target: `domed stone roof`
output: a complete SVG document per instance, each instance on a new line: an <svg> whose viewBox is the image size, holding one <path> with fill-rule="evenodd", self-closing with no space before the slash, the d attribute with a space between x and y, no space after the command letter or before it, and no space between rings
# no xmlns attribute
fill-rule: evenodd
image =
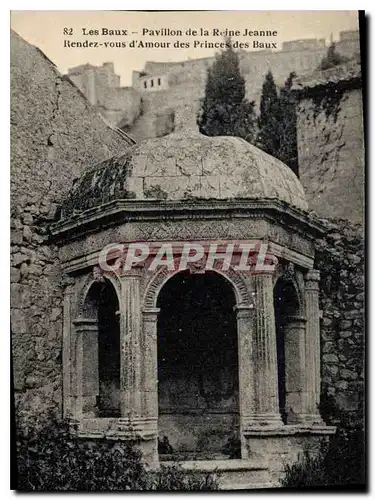
<svg viewBox="0 0 375 500"><path fill-rule="evenodd" d="M235 199L278 200L301 210L307 210L308 206L302 186L295 174L285 164L242 139L228 136L208 137L195 132L186 133L180 132L160 138L143 141L129 148L124 155L111 158L86 171L80 179L75 183L62 207L63 218L79 213L93 207L97 207L112 200L126 199L143 200L177 201L198 199L227 200Z"/></svg>

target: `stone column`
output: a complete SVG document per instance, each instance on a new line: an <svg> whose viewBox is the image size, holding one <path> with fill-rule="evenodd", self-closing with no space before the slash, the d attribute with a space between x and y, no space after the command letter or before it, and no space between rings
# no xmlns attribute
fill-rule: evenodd
<svg viewBox="0 0 375 500"><path fill-rule="evenodd" d="M157 320L160 309L156 308L143 310L143 331L142 354L143 376L143 382L142 386L143 392L143 400L142 404L143 414L148 420L155 422L155 427L158 417L158 379L157 356Z"/></svg>
<svg viewBox="0 0 375 500"><path fill-rule="evenodd" d="M75 362L76 366L75 394L76 400L76 415L89 418L97 416L97 400L99 393L99 373L98 350L98 323L96 319L79 318L74 321L76 336Z"/></svg>
<svg viewBox="0 0 375 500"><path fill-rule="evenodd" d="M63 342L62 357L63 379L63 413L64 417L72 417L74 413L72 388L73 370L73 360L74 354L72 351L72 320L71 316L72 300L74 293L73 283L71 284L65 284L64 295L63 318Z"/></svg>
<svg viewBox="0 0 375 500"><path fill-rule="evenodd" d="M306 326L306 378L307 406L307 414L306 418L310 423L323 424L322 420L319 414L318 406L320 402L320 329L319 306L319 285L320 273L316 270L310 270L305 276L305 287L306 317L307 321Z"/></svg>
<svg viewBox="0 0 375 500"><path fill-rule="evenodd" d="M276 335L273 292L273 282L272 271L267 272L263 271L253 276L254 301L255 309L253 325L254 345L255 375L255 409L256 413L253 417L255 423L264 426L281 426L282 422L279 409L278 386L277 355Z"/></svg>
<svg viewBox="0 0 375 500"><path fill-rule="evenodd" d="M121 279L122 283L121 287L120 310L121 317L120 324L120 347L121 351L120 356L120 412L122 418L129 418L133 419L141 416L141 330L142 326L141 319L141 298L140 285L142 277L142 272L140 268L134 267L125 274Z"/></svg>
<svg viewBox="0 0 375 500"><path fill-rule="evenodd" d="M306 373L305 339L306 333L306 319L301 316L287 316L284 331L285 367L285 388L286 392L285 411L287 415L287 423L290 424L300 423L304 421L307 410Z"/></svg>
<svg viewBox="0 0 375 500"><path fill-rule="evenodd" d="M240 421L241 449L241 457L244 459L248 458L248 452L246 444L245 432L254 422L255 394L255 390L254 383L256 375L254 370L255 366L253 338L253 326L254 304L235 306L237 314L238 350L239 370L239 399Z"/></svg>

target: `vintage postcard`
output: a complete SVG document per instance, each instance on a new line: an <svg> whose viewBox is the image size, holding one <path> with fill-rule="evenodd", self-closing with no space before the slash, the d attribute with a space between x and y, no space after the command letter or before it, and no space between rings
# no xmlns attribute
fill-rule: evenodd
<svg viewBox="0 0 375 500"><path fill-rule="evenodd" d="M366 488L365 444L364 265L365 163L363 92L365 13L356 11L11 11L11 313L13 424L12 488L21 491L171 491L254 490L293 488Z"/></svg>

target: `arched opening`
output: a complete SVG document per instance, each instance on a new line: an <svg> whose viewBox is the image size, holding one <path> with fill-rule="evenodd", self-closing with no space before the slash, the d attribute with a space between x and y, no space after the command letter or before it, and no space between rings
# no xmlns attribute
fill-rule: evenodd
<svg viewBox="0 0 375 500"><path fill-rule="evenodd" d="M97 282L92 285L87 295L83 310L84 318L90 318L94 321L91 328L91 333L83 346L83 359L87 361L83 365L85 383L95 395L96 401L95 414L100 417L120 417L120 347L119 304L117 294L110 281L106 280L102 282Z"/></svg>
<svg viewBox="0 0 375 500"><path fill-rule="evenodd" d="M236 316L234 308L236 302L234 292L229 282L214 271L203 274L178 273L168 281L160 291L157 304L160 309L158 320L158 387L159 409L159 456L174 454L174 458L236 458L240 456L239 435L239 412L238 349Z"/></svg>
<svg viewBox="0 0 375 500"><path fill-rule="evenodd" d="M289 424L295 422L293 417L298 409L298 402L295 395L302 390L300 367L303 355L301 348L304 344L303 331L303 327L301 330L301 322L299 301L294 284L281 278L277 281L274 291L274 302L276 329L277 345L278 377L279 409L283 422Z"/></svg>

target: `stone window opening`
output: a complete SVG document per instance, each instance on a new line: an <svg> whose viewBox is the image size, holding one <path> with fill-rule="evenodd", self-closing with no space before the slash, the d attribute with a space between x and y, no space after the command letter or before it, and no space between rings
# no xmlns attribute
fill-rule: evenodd
<svg viewBox="0 0 375 500"><path fill-rule="evenodd" d="M153 86L154 88L154 81L152 78L150 82L152 88Z"/></svg>
<svg viewBox="0 0 375 500"><path fill-rule="evenodd" d="M293 283L280 278L277 282L274 291L274 300L276 331L278 380L279 408L282 420L286 424L294 424L299 423L299 415L303 406L303 391L305 386L304 379L306 369L305 354L305 348L306 320L301 314L299 301L297 293Z"/></svg>
<svg viewBox="0 0 375 500"><path fill-rule="evenodd" d="M158 86L161 86L161 78L158 78L157 82L158 80Z"/></svg>
<svg viewBox="0 0 375 500"><path fill-rule="evenodd" d="M147 89L147 81L144 81L144 88Z"/></svg>

